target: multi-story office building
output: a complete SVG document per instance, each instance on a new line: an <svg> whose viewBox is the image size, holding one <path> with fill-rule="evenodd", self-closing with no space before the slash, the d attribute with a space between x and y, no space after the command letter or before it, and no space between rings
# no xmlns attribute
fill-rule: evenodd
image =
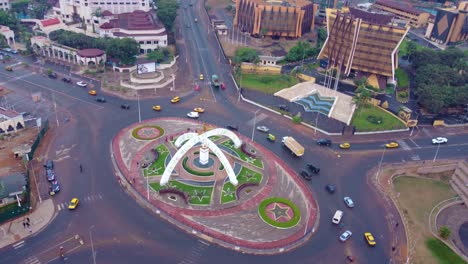
<svg viewBox="0 0 468 264"><path fill-rule="evenodd" d="M407 26L395 23L392 15L367 12L359 9L351 8L344 8L340 10L332 9L326 9L327 19L327 31L328 35L323 47L319 55L319 59L324 59L328 60L328 66L339 69L340 74L347 76L352 72L356 73L357 78L366 77L369 83L376 87L385 88L387 84L395 82L395 70L398 66L398 48L404 38L409 30L409 26Z"/></svg>
<svg viewBox="0 0 468 264"><path fill-rule="evenodd" d="M313 30L314 24L314 20L318 7L317 5L310 1L304 0L289 0L285 1L277 0L236 0L236 13L234 21L234 25L238 27L241 31L250 33L251 35L258 36L289 37L295 38L300 37L304 34Z"/></svg>
<svg viewBox="0 0 468 264"><path fill-rule="evenodd" d="M10 9L10 1L8 0L0 0L0 10L4 10L5 11Z"/></svg>
<svg viewBox="0 0 468 264"><path fill-rule="evenodd" d="M435 19L433 25L431 22L429 25L426 32L426 37L432 40L441 44L453 44L462 41L468 40L468 1L460 2L457 8L439 8Z"/></svg>
<svg viewBox="0 0 468 264"><path fill-rule="evenodd" d="M128 13L136 10L149 11L151 8L149 0L59 0L59 7L54 7L54 12L65 22L79 21L80 19L84 19L87 24L91 24L92 20L95 15L107 10L115 14Z"/></svg>
<svg viewBox="0 0 468 264"><path fill-rule="evenodd" d="M422 11L415 8L407 2L401 1L397 2L392 0L376 0L372 8L392 13L399 18L408 21L411 26L417 28L427 25L430 14L427 12Z"/></svg>

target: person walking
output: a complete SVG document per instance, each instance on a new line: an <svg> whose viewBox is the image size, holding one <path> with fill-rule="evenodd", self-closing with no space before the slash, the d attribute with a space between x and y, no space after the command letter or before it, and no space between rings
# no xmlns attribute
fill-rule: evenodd
<svg viewBox="0 0 468 264"><path fill-rule="evenodd" d="M83 169L82 165L80 163L79 167L80 169L80 173L82 173Z"/></svg>

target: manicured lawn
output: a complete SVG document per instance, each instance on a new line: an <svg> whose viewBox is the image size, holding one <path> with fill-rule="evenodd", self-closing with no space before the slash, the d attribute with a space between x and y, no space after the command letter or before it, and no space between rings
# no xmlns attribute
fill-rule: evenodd
<svg viewBox="0 0 468 264"><path fill-rule="evenodd" d="M263 169L263 163L260 159L252 158L243 153L241 149L239 147L238 149L234 147L234 143L230 140L226 140L228 141L224 141L221 145L223 145L227 147L237 153L238 157L242 160L251 164L259 168Z"/></svg>
<svg viewBox="0 0 468 264"><path fill-rule="evenodd" d="M253 171L243 166L237 177L238 181L239 182L237 186L232 185L230 182L226 182L223 187L223 189L221 197L221 202L222 204L234 201L237 199L236 195L236 191L238 187L242 186L245 183L255 183L259 184L261 182L262 178L262 174Z"/></svg>
<svg viewBox="0 0 468 264"><path fill-rule="evenodd" d="M406 125L396 117L394 115L390 114L379 108L371 105L372 106L362 107L358 108L355 113L352 120L352 125L355 126L356 130L360 132L371 131L376 131L389 130L402 129L406 128ZM374 116L383 121L379 124L373 123L368 120L369 116Z"/></svg>
<svg viewBox="0 0 468 264"><path fill-rule="evenodd" d="M409 86L409 78L407 73L403 69L399 68L397 70L396 68L395 74L397 79L397 83L399 88L404 88Z"/></svg>
<svg viewBox="0 0 468 264"><path fill-rule="evenodd" d="M207 187L197 186L185 184L178 181L170 181L166 186L170 188L174 188L184 192L189 195L189 203L197 205L208 205L211 203L211 199L213 190L213 186ZM163 188L159 183L151 183L150 185L154 190L158 191Z"/></svg>
<svg viewBox="0 0 468 264"><path fill-rule="evenodd" d="M239 80L241 88L245 88L260 91L268 94L272 94L285 88L291 87L299 82L297 78L287 75L277 75L255 74L242 74L242 76Z"/></svg>
<svg viewBox="0 0 468 264"><path fill-rule="evenodd" d="M436 253L426 241L434 239L428 229L428 217L432 209L440 202L454 197L456 194L449 184L443 182L428 179L405 176L397 177L393 182L395 193L398 193L398 206L408 220L408 228L411 233L415 234L419 237L418 242L415 247L414 263L457 263L455 262L443 262L437 260L441 259L435 256Z"/></svg>
<svg viewBox="0 0 468 264"><path fill-rule="evenodd" d="M426 245L429 249L433 255L437 259L439 264L463 264L467 263L459 256L454 252L451 249L438 239L434 238L431 238L426 240Z"/></svg>
<svg viewBox="0 0 468 264"><path fill-rule="evenodd" d="M159 144L156 148L159 154L158 158L155 162L145 169L144 168L144 173L145 177L147 176L151 177L152 176L157 176L162 175L165 169L165 162L169 154L169 150L168 149L164 144Z"/></svg>

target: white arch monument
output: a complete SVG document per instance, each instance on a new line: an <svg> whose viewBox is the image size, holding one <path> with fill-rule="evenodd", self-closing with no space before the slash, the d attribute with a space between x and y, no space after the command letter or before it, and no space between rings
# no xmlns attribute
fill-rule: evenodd
<svg viewBox="0 0 468 264"><path fill-rule="evenodd" d="M242 141L232 131L222 128L217 128L206 132L202 134L192 132L186 133L178 137L175 143L175 145L178 149L174 156L170 161L165 170L161 178L160 183L163 186L167 184L172 173L175 167L188 151L195 145L200 142L205 145L217 156L227 172L229 179L232 184L236 186L238 182L231 165L224 154L218 146L208 138L214 136L225 136L229 138L234 142L234 146L238 148L242 145ZM186 141L187 141L181 148L180 145Z"/></svg>

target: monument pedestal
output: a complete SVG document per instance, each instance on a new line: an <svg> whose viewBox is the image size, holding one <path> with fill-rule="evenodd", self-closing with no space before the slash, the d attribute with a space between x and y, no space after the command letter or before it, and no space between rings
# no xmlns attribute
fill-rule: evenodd
<svg viewBox="0 0 468 264"><path fill-rule="evenodd" d="M203 165L206 165L209 161L209 149L206 145L202 145L200 149L199 163Z"/></svg>

